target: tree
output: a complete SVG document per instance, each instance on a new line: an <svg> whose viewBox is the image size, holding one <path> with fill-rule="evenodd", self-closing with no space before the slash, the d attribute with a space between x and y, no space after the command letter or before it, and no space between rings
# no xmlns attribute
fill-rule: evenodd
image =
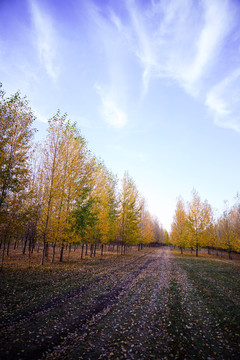
<svg viewBox="0 0 240 360"><path fill-rule="evenodd" d="M71 242L72 238L70 215L76 202L78 193L86 181L87 165L87 160L88 153L84 139L80 135L75 125L71 125L64 114L63 116L58 112L49 122L48 135L42 151L42 165L40 181L41 181L40 191L42 195L41 214L38 224L38 232L43 242L43 254L41 263L43 264L49 241L53 243L53 255L52 262L54 258L56 243L61 243L60 262L63 258L64 243Z"/></svg>
<svg viewBox="0 0 240 360"><path fill-rule="evenodd" d="M233 213L228 207L228 205L226 201L225 203L225 209L223 213L218 222L219 231L221 240L221 247L225 249L227 249L229 255L229 259L233 259L231 253L234 249L235 236L234 232L233 223Z"/></svg>
<svg viewBox="0 0 240 360"><path fill-rule="evenodd" d="M237 200L235 204L231 210L231 214L232 224L234 236L234 241L233 246L234 250L240 252L240 198L238 194L237 196Z"/></svg>
<svg viewBox="0 0 240 360"><path fill-rule="evenodd" d="M141 214L140 212L141 220L140 224L141 232L141 244L148 244L155 241L153 226L153 221L151 216L149 212L146 208L145 200L143 198L140 203L140 208Z"/></svg>
<svg viewBox="0 0 240 360"><path fill-rule="evenodd" d="M175 213L171 227L171 240L172 244L177 246L181 249L181 253L183 253L183 249L188 246L188 233L187 220L188 220L184 202L182 198L179 198L177 202Z"/></svg>
<svg viewBox="0 0 240 360"><path fill-rule="evenodd" d="M196 256L198 256L198 252L199 248L203 244L204 234L206 234L206 229L208 228L210 221L210 217L209 206L207 202L208 201L202 202L199 195L196 190L193 190L192 195L192 201L188 205L188 228L190 239L190 245L196 247Z"/></svg>
<svg viewBox="0 0 240 360"><path fill-rule="evenodd" d="M134 244L138 243L141 239L140 219L141 212L141 208L139 202L139 195L136 187L133 181L129 176L128 173L125 173L122 182L122 189L120 195L120 204L119 225L119 229L120 237L122 245L130 244Z"/></svg>
<svg viewBox="0 0 240 360"><path fill-rule="evenodd" d="M24 196L29 183L30 175L30 170L29 163L31 156L30 152L34 130L32 124L35 118L25 98L22 99L18 93L6 99L0 83L0 212L1 234L4 240L2 259L3 264L5 249L5 243L8 236L11 232L11 224L16 224L17 211L12 211L17 202L20 204L21 200Z"/></svg>

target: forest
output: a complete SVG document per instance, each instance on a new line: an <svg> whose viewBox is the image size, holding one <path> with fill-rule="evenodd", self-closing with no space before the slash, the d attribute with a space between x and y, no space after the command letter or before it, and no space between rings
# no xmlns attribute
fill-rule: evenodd
<svg viewBox="0 0 240 360"><path fill-rule="evenodd" d="M48 122L46 138L40 143L34 142L34 123L35 117L26 98L22 98L19 92L7 98L1 86L0 125L0 201L1 269L3 268L4 260L9 254L10 248L15 249L21 245L23 255L27 253L29 266L34 251L41 252L41 265L46 259L63 261L64 251L68 250L68 259L72 249L81 251L81 259L89 253L93 258L99 248L102 255L107 244L118 253L125 253L127 246L137 245L140 250L143 245L155 243L178 246L182 253L185 248L194 249L197 257L200 248L204 248L227 251L230 259L232 252L240 252L240 198L236 195L236 203L231 208L226 204L224 212L220 217L216 217L208 200L202 201L196 190L192 191L192 201L186 203L180 196L177 202L170 233L163 228L158 219L150 214L144 198L139 192L132 178L126 171L120 183L116 177L89 149L76 124L69 121L66 114L61 114L59 110Z"/></svg>
<svg viewBox="0 0 240 360"><path fill-rule="evenodd" d="M97 247L102 253L107 244L121 254L125 253L127 246L137 245L139 250L144 245L153 243L168 244L179 247L182 253L185 248L194 249L197 257L200 247L227 251L230 260L233 252L240 252L240 198L236 195L236 202L231 208L226 204L224 212L220 217L216 217L208 200L202 201L196 190L192 191L192 201L185 203L181 197L178 198L171 228L170 234L164 229L157 218L151 215L147 208L145 199L139 192L132 178L126 172L120 183L115 175L89 149L86 141L75 124L69 121L66 114L61 114L59 110L49 121L45 140L41 143L34 142L34 123L35 117L26 98L22 98L19 92L7 98L1 86L0 125L0 188L0 201L1 269L3 268L4 258L9 255L10 247L15 249L21 245L23 255L27 253L29 266L31 261L31 255L34 251L41 252L41 265L48 258L53 263L57 254L59 262L63 261L64 251L68 250L68 258L72 248L81 252L81 258L89 253L91 257L95 256Z"/></svg>
<svg viewBox="0 0 240 360"><path fill-rule="evenodd" d="M1 86L0 100L0 139L0 230L2 254L1 259L1 270L12 246L13 250L21 245L23 254L28 254L28 262L30 266L31 254L35 251L42 253L41 264L51 257L52 264L57 253L59 262L63 261L64 251L68 250L68 258L72 248L78 248L81 253L81 259L90 250L90 257L95 256L96 248L100 248L102 254L107 243L120 253L124 253L127 246L137 245L139 249L145 244L154 243L164 243L167 233L159 223L157 218L153 217L147 209L145 200L139 192L132 178L126 172L120 184L117 178L89 149L86 141L75 124L69 121L66 114L62 115L59 110L49 121L46 138L42 143L35 143L34 134L36 130L33 126L35 118L26 98L22 98L19 92L7 98Z"/></svg>

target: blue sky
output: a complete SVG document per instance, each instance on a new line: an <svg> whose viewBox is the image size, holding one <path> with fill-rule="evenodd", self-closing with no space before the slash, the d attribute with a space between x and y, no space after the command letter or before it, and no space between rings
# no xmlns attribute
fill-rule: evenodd
<svg viewBox="0 0 240 360"><path fill-rule="evenodd" d="M95 155L102 158L108 167L121 178L124 171L128 171L142 195L146 198L150 212L158 217L165 228L170 229L177 198L181 194L186 201L191 200L191 192L194 187L203 199L207 199L214 208L222 212L224 199L233 204L236 193L240 191L240 33L240 0L125 0L121 1L93 0L0 0L0 80L8 95L20 90L22 95L26 95L37 117L35 125L38 129L37 139L44 138L48 120L59 109L77 124Z"/></svg>

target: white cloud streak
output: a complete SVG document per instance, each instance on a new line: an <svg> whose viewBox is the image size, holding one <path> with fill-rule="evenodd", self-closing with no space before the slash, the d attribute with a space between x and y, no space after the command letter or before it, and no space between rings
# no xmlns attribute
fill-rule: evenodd
<svg viewBox="0 0 240 360"><path fill-rule="evenodd" d="M120 129L122 128L127 124L128 120L126 113L121 110L120 109L114 100L111 94L106 92L101 86L96 84L94 87L100 97L101 101L101 115L105 122L114 127Z"/></svg>
<svg viewBox="0 0 240 360"><path fill-rule="evenodd" d="M52 21L48 14L43 11L39 6L37 2L33 0L29 1L32 17L34 28L34 35L35 33L34 41L36 41L37 48L40 58L40 59L43 64L45 68L47 73L52 80L57 80L59 73L59 68L56 64L56 43L57 41L53 26Z"/></svg>
<svg viewBox="0 0 240 360"><path fill-rule="evenodd" d="M206 104L213 113L216 124L222 127L229 128L234 130L240 132L240 101L239 103L240 95L240 67L230 75L213 87L208 93L206 99Z"/></svg>
<svg viewBox="0 0 240 360"><path fill-rule="evenodd" d="M192 96L204 101L205 105L213 111L216 125L227 127L239 131L240 124L238 100L236 100L240 90L239 76L236 64L231 63L231 58L226 58L225 47L236 28L239 36L238 18L240 11L232 0L204 0L200 1L192 0L154 0L139 7L139 3L135 0L125 0L129 18L128 24L115 14L111 13L111 20L118 32L129 44L130 49L138 59L142 67L142 95L145 96L148 92L151 80L155 78L171 80L176 83ZM235 57L239 58L236 45ZM221 64L221 59L225 59L225 66Z"/></svg>
<svg viewBox="0 0 240 360"><path fill-rule="evenodd" d="M175 81L188 92L192 95L198 95L201 79L214 59L217 55L222 44L229 32L231 27L232 16L227 1L220 2L215 0L210 2L206 0L202 2L198 2L191 0L186 0L180 1L176 0L168 1L163 0L155 3L145 12L141 12L134 1L128 2L128 8L131 18L131 25L136 56L138 57L143 67L143 71L142 75L143 79L144 92L147 92L149 83L152 78L169 78Z"/></svg>

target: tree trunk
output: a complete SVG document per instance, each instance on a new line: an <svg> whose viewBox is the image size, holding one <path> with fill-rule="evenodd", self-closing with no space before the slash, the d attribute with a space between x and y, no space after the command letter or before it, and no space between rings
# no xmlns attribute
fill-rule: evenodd
<svg viewBox="0 0 240 360"><path fill-rule="evenodd" d="M198 257L198 249L199 251L198 247L198 243L197 241L196 248L196 257Z"/></svg>
<svg viewBox="0 0 240 360"><path fill-rule="evenodd" d="M45 255L46 259L48 259L49 249L49 244L50 243L46 242Z"/></svg>
<svg viewBox="0 0 240 360"><path fill-rule="evenodd" d="M86 257L88 253L88 244L86 244L85 255Z"/></svg>
<svg viewBox="0 0 240 360"><path fill-rule="evenodd" d="M10 238L7 243L7 256L9 256L10 242Z"/></svg>
<svg viewBox="0 0 240 360"><path fill-rule="evenodd" d="M71 246L71 244L69 244L68 258L68 262L70 260Z"/></svg>
<svg viewBox="0 0 240 360"><path fill-rule="evenodd" d="M4 257L5 253L6 243L6 237L4 237L3 246L2 255L1 268L1 272L3 269Z"/></svg>
<svg viewBox="0 0 240 360"><path fill-rule="evenodd" d="M29 238L28 254L28 266L30 269L30 265L31 253L31 238Z"/></svg>
<svg viewBox="0 0 240 360"><path fill-rule="evenodd" d="M54 263L55 254L56 244L56 240L53 245L52 258L51 263Z"/></svg>
<svg viewBox="0 0 240 360"><path fill-rule="evenodd" d="M83 259L84 245L85 244L82 244L81 249L81 261Z"/></svg>
<svg viewBox="0 0 240 360"><path fill-rule="evenodd" d="M45 239L45 234L44 234L43 249L42 254L41 265L44 265L45 253L46 240Z"/></svg>
<svg viewBox="0 0 240 360"><path fill-rule="evenodd" d="M96 256L96 252L97 244L95 242L94 247L94 251L93 256L95 257Z"/></svg>
<svg viewBox="0 0 240 360"><path fill-rule="evenodd" d="M28 240L28 236L26 236L25 239L22 253L24 255L26 251L27 242Z"/></svg>
<svg viewBox="0 0 240 360"><path fill-rule="evenodd" d="M183 249L184 248L180 247L181 253L183 256Z"/></svg>
<svg viewBox="0 0 240 360"><path fill-rule="evenodd" d="M92 257L92 245L90 245L90 257Z"/></svg>
<svg viewBox="0 0 240 360"><path fill-rule="evenodd" d="M103 244L101 244L101 256L103 256Z"/></svg>
<svg viewBox="0 0 240 360"><path fill-rule="evenodd" d="M60 252L60 257L59 262L62 262L63 260L63 254L64 248L64 244L62 244Z"/></svg>

